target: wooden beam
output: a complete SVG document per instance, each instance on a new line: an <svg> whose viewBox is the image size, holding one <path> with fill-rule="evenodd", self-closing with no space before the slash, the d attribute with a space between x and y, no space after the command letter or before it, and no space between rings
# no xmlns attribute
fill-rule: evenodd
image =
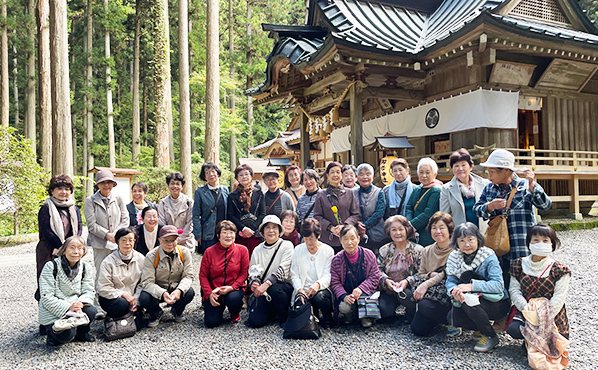
<svg viewBox="0 0 598 370"><path fill-rule="evenodd" d="M362 89L355 83L350 89L349 93L350 99L350 110L351 132L351 163L356 166L362 163L364 159L363 138L363 102Z"/></svg>
<svg viewBox="0 0 598 370"><path fill-rule="evenodd" d="M310 160L310 136L308 130L308 119L306 115L302 112L299 118L300 122L300 134L301 142L300 140L301 160L301 166L303 169L307 168L308 161Z"/></svg>
<svg viewBox="0 0 598 370"><path fill-rule="evenodd" d="M314 82L308 87L304 90L303 95L308 96L315 93L321 92L322 89L327 86L336 84L341 82L346 81L346 76L342 72L338 71L316 82Z"/></svg>
<svg viewBox="0 0 598 370"><path fill-rule="evenodd" d="M396 100L417 101L424 101L424 92L421 90L409 90L397 88L379 87L366 87L363 92L363 98L383 98Z"/></svg>
<svg viewBox="0 0 598 370"><path fill-rule="evenodd" d="M426 71L417 71L412 68L403 68L387 66L377 65L365 65L365 74L368 75L377 74L387 76L387 75L401 77L405 78L422 79L426 77Z"/></svg>

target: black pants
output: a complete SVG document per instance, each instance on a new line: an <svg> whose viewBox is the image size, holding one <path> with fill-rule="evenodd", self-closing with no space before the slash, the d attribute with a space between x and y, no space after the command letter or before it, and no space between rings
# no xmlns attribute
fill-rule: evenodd
<svg viewBox="0 0 598 370"><path fill-rule="evenodd" d="M208 248L219 242L219 240L217 239L202 239L201 241L201 245L198 245L197 248L197 252L201 254L203 254L207 248Z"/></svg>
<svg viewBox="0 0 598 370"><path fill-rule="evenodd" d="M517 319L514 319L507 329L507 333L514 339L524 339L524 338L521 332L521 328L525 326L525 322Z"/></svg>
<svg viewBox="0 0 598 370"><path fill-rule="evenodd" d="M130 306L128 301L122 297L114 299L109 299L99 296L99 303L102 309L107 312L105 316L113 318L118 318L126 315L130 310Z"/></svg>
<svg viewBox="0 0 598 370"><path fill-rule="evenodd" d="M279 323L283 324L286 320L288 315L288 309L290 305L290 299L293 292L293 288L290 284L283 282L279 282L268 288L267 292L271 298L270 302L267 301L265 296L256 297L255 305L248 305L249 314L248 325L251 327L257 328L265 326L270 321L274 321L278 317ZM254 297L251 298L253 301Z"/></svg>
<svg viewBox="0 0 598 370"><path fill-rule="evenodd" d="M447 322L451 325L465 328L471 330L477 330L483 335L489 337L493 337L497 336L489 320L498 320L504 318L507 314L511 304L507 298L497 302L492 302L480 297L480 304L475 306L471 307L463 303L460 308L455 307L447 314Z"/></svg>
<svg viewBox="0 0 598 370"><path fill-rule="evenodd" d="M380 290L379 305L381 318L385 318L394 316L397 308L401 303L396 293L388 293L384 290Z"/></svg>
<svg viewBox="0 0 598 370"><path fill-rule="evenodd" d="M231 317L239 315L243 304L243 297L244 293L242 289L232 291L226 295L220 297L218 301L221 306L212 306L209 300L204 300L203 304L205 313L204 320L205 326L209 328L213 328L221 325L225 308L228 308Z"/></svg>
<svg viewBox="0 0 598 370"><path fill-rule="evenodd" d="M159 300L154 297L148 293L143 290L139 299L142 307L146 309L150 315L151 320L155 320L162 314L162 310L159 305L162 302L164 302L161 296ZM182 314L185 308L193 299L195 294L193 289L191 286L188 291L183 295L181 295L180 299L171 305L174 313L179 315Z"/></svg>
<svg viewBox="0 0 598 370"><path fill-rule="evenodd" d="M84 336L89 332L91 323L95 318L97 311L96 307L92 305L85 305L82 309L83 313L87 315L90 321L89 324L80 326L63 331L59 333L55 333L52 329L53 324L46 325L47 333L47 340L48 344L53 343L51 344L56 345L66 343L72 341L75 337L80 338Z"/></svg>
<svg viewBox="0 0 598 370"><path fill-rule="evenodd" d="M440 324L447 324L446 317L452 306L450 303L443 304L437 301L427 299L423 299L417 303L417 309L411 323L411 331L417 336L427 336L431 334L436 326Z"/></svg>
<svg viewBox="0 0 598 370"><path fill-rule="evenodd" d="M322 289L309 299L311 305L312 305L314 316L319 317L319 311L322 315L322 320L323 324L330 325L332 317L333 306L332 295L331 291L328 289Z"/></svg>

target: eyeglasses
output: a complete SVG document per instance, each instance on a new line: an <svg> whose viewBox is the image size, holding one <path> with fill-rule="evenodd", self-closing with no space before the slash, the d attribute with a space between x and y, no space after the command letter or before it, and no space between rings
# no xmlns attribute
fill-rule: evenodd
<svg viewBox="0 0 598 370"><path fill-rule="evenodd" d="M279 230L279 226L275 225L267 225L269 226L265 226L264 229L269 230Z"/></svg>
<svg viewBox="0 0 598 370"><path fill-rule="evenodd" d="M165 244L169 245L167 244L172 244L176 243L178 238L170 239L166 239L162 238L161 240L160 238L161 243Z"/></svg>
<svg viewBox="0 0 598 370"><path fill-rule="evenodd" d="M69 246L67 249L71 251L77 251L81 252L85 250L85 247L81 246Z"/></svg>
<svg viewBox="0 0 598 370"><path fill-rule="evenodd" d="M126 243L130 243L130 242L134 243L135 242L135 238L122 238L118 240Z"/></svg>

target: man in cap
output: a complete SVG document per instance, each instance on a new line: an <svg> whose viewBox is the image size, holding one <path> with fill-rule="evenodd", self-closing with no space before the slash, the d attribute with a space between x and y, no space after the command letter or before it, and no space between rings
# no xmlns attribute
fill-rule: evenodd
<svg viewBox="0 0 598 370"><path fill-rule="evenodd" d="M183 232L172 225L166 225L159 231L159 246L148 252L144 263L141 286L143 290L140 296L140 304L150 313L150 321L147 326L152 328L158 325L163 312L159 304L164 301L171 306L171 311L177 323L184 321L183 312L187 304L191 302L195 294L191 284L193 280L193 258L191 250L177 245L177 238Z"/></svg>
<svg viewBox="0 0 598 370"><path fill-rule="evenodd" d="M499 258L505 280L505 284L508 288L510 264L518 258L527 256L529 252L525 242L528 229L536 224L534 207L544 211L552 206L552 202L543 189L535 180L535 174L531 169L523 168L524 180L516 174L514 154L504 149L496 149L491 153L486 162L479 164L488 169L488 179L492 182L485 186L479 199L474 206L474 211L478 217L482 217L486 220L505 213L507 202L512 190L516 188L510 207L506 213L510 244L510 252Z"/></svg>
<svg viewBox="0 0 598 370"><path fill-rule="evenodd" d="M264 194L265 198L266 211L266 215L274 215L279 217L283 210L290 210L295 211L295 206L290 194L281 190L279 187L279 180L280 174L274 170L268 170L263 175L263 180L268 189Z"/></svg>

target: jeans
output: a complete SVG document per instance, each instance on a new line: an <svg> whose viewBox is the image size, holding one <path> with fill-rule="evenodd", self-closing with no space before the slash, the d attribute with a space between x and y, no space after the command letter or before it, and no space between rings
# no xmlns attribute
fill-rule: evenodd
<svg viewBox="0 0 598 370"><path fill-rule="evenodd" d="M477 330L483 335L487 337L493 337L497 336L489 320L498 320L504 318L507 314L510 307L510 302L507 298L497 302L491 302L480 297L480 304L475 306L471 307L463 303L460 308L454 306L447 316L447 322L451 325L465 328L471 330Z"/></svg>
<svg viewBox="0 0 598 370"><path fill-rule="evenodd" d="M146 309L150 315L152 321L156 319L163 313L159 305L162 302L164 302L161 296L159 300L154 297L148 293L143 290L139 299L142 307ZM173 304L171 306L174 314L178 315L182 314L185 308L193 299L195 294L193 289L191 286L186 293L181 295L180 299Z"/></svg>
<svg viewBox="0 0 598 370"><path fill-rule="evenodd" d="M244 293L242 289L232 291L226 295L220 297L218 301L221 306L212 306L209 299L203 301L204 310L205 314L204 319L205 326L209 328L213 328L221 325L225 308L228 308L231 317L238 316L242 308L243 302L243 297Z"/></svg>
<svg viewBox="0 0 598 370"><path fill-rule="evenodd" d="M75 338L82 338L89 332L91 323L95 318L97 311L96 307L91 305L85 305L82 309L83 313L87 315L90 321L90 323L86 325L83 325L63 331L59 333L55 333L52 329L53 324L46 325L47 333L47 340L48 344L52 345L56 345L66 343L71 341Z"/></svg>
<svg viewBox="0 0 598 370"><path fill-rule="evenodd" d="M417 303L417 309L411 323L411 331L417 336L427 336L431 334L435 326L442 324L447 324L446 317L452 306L450 303L446 304L443 304L437 301L427 299L423 299Z"/></svg>
<svg viewBox="0 0 598 370"><path fill-rule="evenodd" d="M267 301L265 296L262 296L255 298L255 306L248 305L249 314L248 325L251 327L257 328L265 326L269 321L273 321L278 316L279 323L283 324L286 320L288 316L288 309L290 305L290 301L293 291L293 287L289 284L285 282L279 282L268 288L267 292L271 298L270 302Z"/></svg>

